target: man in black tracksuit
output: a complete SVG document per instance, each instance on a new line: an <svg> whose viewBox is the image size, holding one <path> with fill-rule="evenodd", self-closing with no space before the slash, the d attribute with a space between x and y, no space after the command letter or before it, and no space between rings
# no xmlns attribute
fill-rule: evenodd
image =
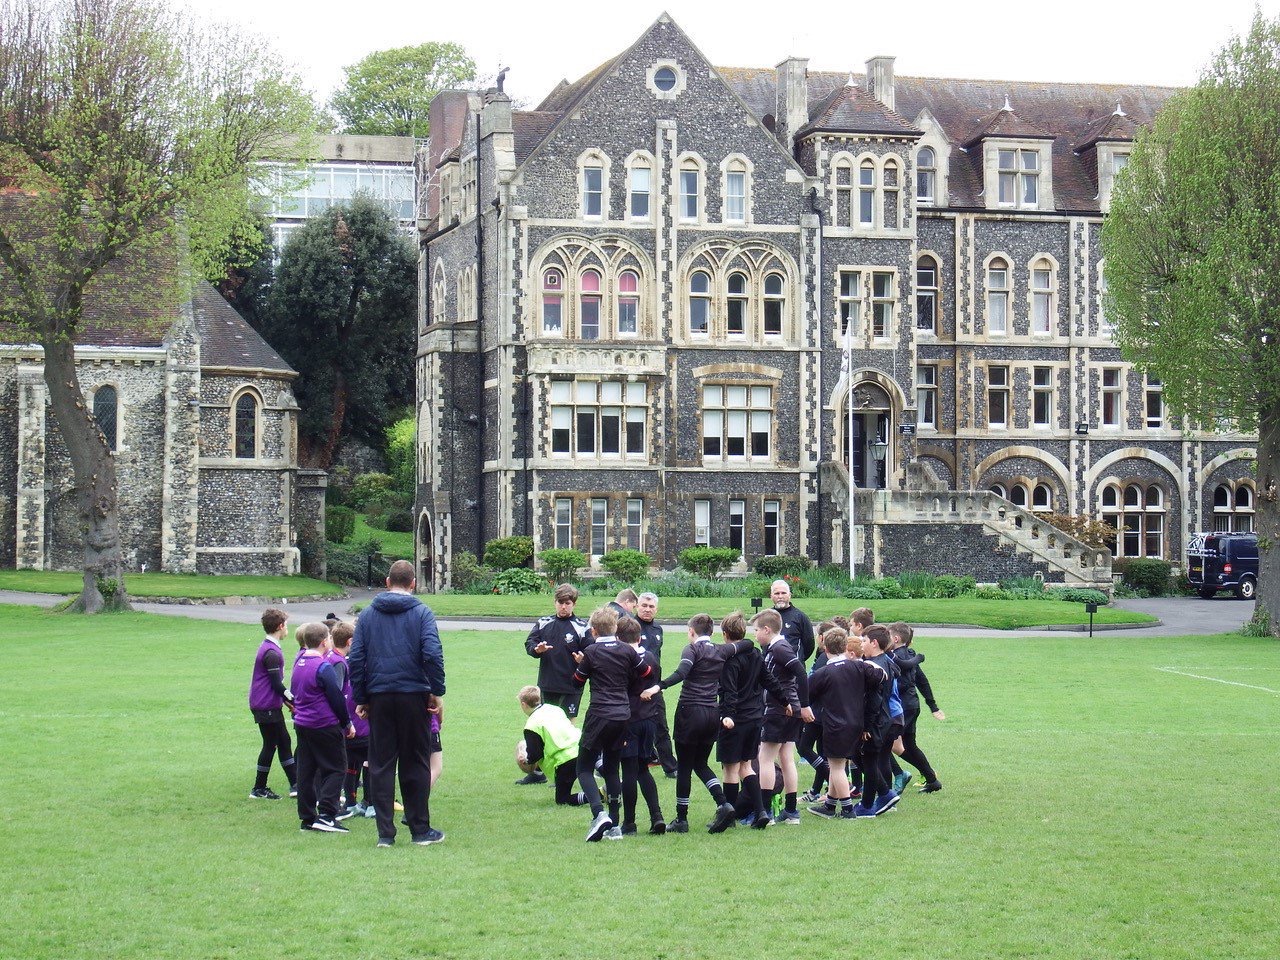
<svg viewBox="0 0 1280 960"><path fill-rule="evenodd" d="M715 623L708 614L698 614L689 621L688 634L690 642L684 648L680 662L674 672L645 691L641 698L651 698L659 692L677 684L682 685L675 714L674 737L677 761L676 818L668 826L668 832L688 833L687 816L692 775L697 773L718 806L712 825L722 830L734 819L734 807L727 803L722 787L707 763L720 728L717 700L720 677L725 661L750 647L750 642L745 640L736 643L714 644L710 638Z"/></svg>
<svg viewBox="0 0 1280 960"><path fill-rule="evenodd" d="M753 646L727 661L720 678L718 695L721 727L717 744L717 759L721 763L727 801L735 805L736 813L758 829L764 829L772 822L765 809L757 775L752 765L759 751L765 692L788 702L797 716L801 708L794 689L784 688L766 668L763 655ZM726 642L740 641L745 637L746 623L742 615L736 612L722 620L721 629Z"/></svg>
<svg viewBox="0 0 1280 960"><path fill-rule="evenodd" d="M920 792L935 792L941 788L941 783L916 740L916 726L920 711L918 687L923 686L930 709L936 716L941 714L920 666L926 657L912 648L913 631L909 624L898 622L890 625L889 629L892 642L890 652L901 671L898 683L898 690L904 711L901 758L916 768L925 780Z"/></svg>
<svg viewBox="0 0 1280 960"><path fill-rule="evenodd" d="M594 818L586 838L590 842L599 841L615 824L622 791L618 775L631 717L630 690L633 680L651 677L651 669L638 649L619 641L615 635L617 618L611 609L602 608L591 615L590 626L597 640L575 655L576 665L573 680L581 688L591 681L591 699L586 713L576 766L580 787L590 805ZM596 761L603 756L602 769L611 806L615 808L613 816L606 814L594 776Z"/></svg>
<svg viewBox="0 0 1280 960"><path fill-rule="evenodd" d="M778 579L771 586L771 598L774 605L773 609L778 613L782 620L781 636L800 657L802 663L807 663L815 652L815 636L813 626L807 615L792 604L790 587L785 580Z"/></svg>
<svg viewBox="0 0 1280 960"><path fill-rule="evenodd" d="M656 674L661 677L661 654L664 637L663 628L656 620L659 599L655 594L647 592L639 596L635 616L641 627L641 645L654 656L657 662ZM659 694L654 698L658 704L655 714L656 727L654 741L657 757L667 778L675 778L677 763L673 752L665 702L663 696Z"/></svg>
<svg viewBox="0 0 1280 960"><path fill-rule="evenodd" d="M572 654L579 649L588 629L587 622L573 614L579 591L570 584L561 584L555 591L556 615L541 617L531 628L525 642L525 648L528 655L540 660L537 684L542 691L543 702L560 707L572 719L577 716L581 691L573 682L575 663Z"/></svg>

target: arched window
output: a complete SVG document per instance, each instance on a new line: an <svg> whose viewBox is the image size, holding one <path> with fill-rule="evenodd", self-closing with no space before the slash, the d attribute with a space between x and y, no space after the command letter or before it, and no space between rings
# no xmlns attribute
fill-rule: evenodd
<svg viewBox="0 0 1280 960"><path fill-rule="evenodd" d="M748 307L747 288L747 277L741 273L732 273L728 279L727 318L727 334L739 336L745 334Z"/></svg>
<svg viewBox="0 0 1280 960"><path fill-rule="evenodd" d="M1013 505L1025 509L1028 504L1027 488L1021 484L1013 484L1010 489L1008 498Z"/></svg>
<svg viewBox="0 0 1280 960"><path fill-rule="evenodd" d="M917 157L916 190L916 201L918 205L933 205L936 201L936 156L932 147L924 147L919 150Z"/></svg>
<svg viewBox="0 0 1280 960"><path fill-rule="evenodd" d="M938 269L936 261L928 255L918 258L916 269L916 325L919 332L936 333L937 327L938 293Z"/></svg>
<svg viewBox="0 0 1280 960"><path fill-rule="evenodd" d="M105 438L107 447L111 451L115 453L118 449L118 393L115 387L110 385L105 385L98 388L93 397L93 416Z"/></svg>
<svg viewBox="0 0 1280 960"><path fill-rule="evenodd" d="M995 495L1004 499L1008 499L1006 489L1003 484L995 483L988 490Z"/></svg>
<svg viewBox="0 0 1280 960"><path fill-rule="evenodd" d="M848 157L836 159L833 169L833 225L839 227L848 227L853 225L853 166Z"/></svg>
<svg viewBox="0 0 1280 960"><path fill-rule="evenodd" d="M542 279L542 333L549 335L560 335L563 331L563 275L560 270L552 268L544 271Z"/></svg>
<svg viewBox="0 0 1280 960"><path fill-rule="evenodd" d="M989 334L1002 335L1007 334L1009 309L1010 283L1008 263L1003 258L995 257L987 265L987 328Z"/></svg>
<svg viewBox="0 0 1280 960"><path fill-rule="evenodd" d="M875 222L876 168L872 160L868 159L861 162L859 170L858 203L858 224L865 227L872 227Z"/></svg>
<svg viewBox="0 0 1280 960"><path fill-rule="evenodd" d="M638 307L639 303L638 282L638 276L634 271L626 270L619 275L618 286L618 335L634 335L638 333Z"/></svg>
<svg viewBox="0 0 1280 960"><path fill-rule="evenodd" d="M237 396L234 406L234 425L233 446L235 459L253 459L257 457L258 441L258 400L252 392L246 391Z"/></svg>
<svg viewBox="0 0 1280 960"><path fill-rule="evenodd" d="M689 329L691 334L704 335L708 334L710 311L710 279L708 274L701 271L691 274L689 288Z"/></svg>
<svg viewBox="0 0 1280 960"><path fill-rule="evenodd" d="M587 270L581 274L579 284L579 334L583 340L594 340L600 337L600 323L601 291L600 274L594 270Z"/></svg>
<svg viewBox="0 0 1280 960"><path fill-rule="evenodd" d="M745 223L747 218L748 190L748 172L745 163L740 160L731 160L725 169L724 222L731 223Z"/></svg>
<svg viewBox="0 0 1280 960"><path fill-rule="evenodd" d="M1240 481L1233 491L1230 484L1220 484L1215 488L1213 501L1213 528L1215 532L1252 532L1254 528L1254 496L1252 488L1244 481Z"/></svg>
<svg viewBox="0 0 1280 960"><path fill-rule="evenodd" d="M1164 556L1165 510L1165 496L1162 487L1135 482L1122 487L1114 481L1102 487L1101 496L1101 513L1103 521L1117 530L1117 537L1112 549L1113 557L1153 557L1160 558Z"/></svg>
<svg viewBox="0 0 1280 960"><path fill-rule="evenodd" d="M1054 273L1051 262L1045 258L1040 258L1032 263L1030 271L1031 305L1032 309L1031 332L1035 334L1049 334L1053 332L1053 289Z"/></svg>
<svg viewBox="0 0 1280 960"><path fill-rule="evenodd" d="M1051 489L1047 484L1038 483L1033 492L1032 501L1033 509L1037 511L1048 511L1052 510L1052 493Z"/></svg>
<svg viewBox="0 0 1280 960"><path fill-rule="evenodd" d="M764 335L769 336L780 336L783 331L783 317L785 301L783 276L772 272L765 277L764 286Z"/></svg>

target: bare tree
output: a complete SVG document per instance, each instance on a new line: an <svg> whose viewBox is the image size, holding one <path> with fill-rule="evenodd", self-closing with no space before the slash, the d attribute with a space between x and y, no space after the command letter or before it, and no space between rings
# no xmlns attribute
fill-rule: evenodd
<svg viewBox="0 0 1280 960"><path fill-rule="evenodd" d="M117 515L117 480L113 458L82 394L75 362L75 344L87 302L111 304L127 288L130 265L163 261L173 265L173 288L144 291L149 298L166 297L172 310L190 279L222 275L236 235L253 228L248 219L254 158L305 150L315 126L315 108L276 57L259 42L227 28L202 24L153 0L0 0L0 320L15 326L42 347L50 408L70 458L84 546L83 589L76 606L88 612L127 605Z"/></svg>

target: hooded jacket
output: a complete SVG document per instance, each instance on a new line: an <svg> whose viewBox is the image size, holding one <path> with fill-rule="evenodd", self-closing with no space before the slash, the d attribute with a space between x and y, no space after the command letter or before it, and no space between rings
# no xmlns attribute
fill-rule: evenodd
<svg viewBox="0 0 1280 960"><path fill-rule="evenodd" d="M389 693L445 694L445 678L442 648L433 612L416 597L405 593L383 592L358 617L348 661L353 697L357 704L367 704L371 696Z"/></svg>

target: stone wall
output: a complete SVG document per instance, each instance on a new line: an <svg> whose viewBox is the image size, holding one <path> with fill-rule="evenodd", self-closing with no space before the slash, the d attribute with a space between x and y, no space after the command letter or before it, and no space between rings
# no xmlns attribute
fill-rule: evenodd
<svg viewBox="0 0 1280 960"><path fill-rule="evenodd" d="M896 576L909 571L919 571L936 575L971 575L980 583L994 583L1014 577L1040 576L1053 583L1055 574L1050 574L1048 565L1018 552L994 535L986 532L981 524L878 524L873 527L876 553L876 573L881 576Z"/></svg>

